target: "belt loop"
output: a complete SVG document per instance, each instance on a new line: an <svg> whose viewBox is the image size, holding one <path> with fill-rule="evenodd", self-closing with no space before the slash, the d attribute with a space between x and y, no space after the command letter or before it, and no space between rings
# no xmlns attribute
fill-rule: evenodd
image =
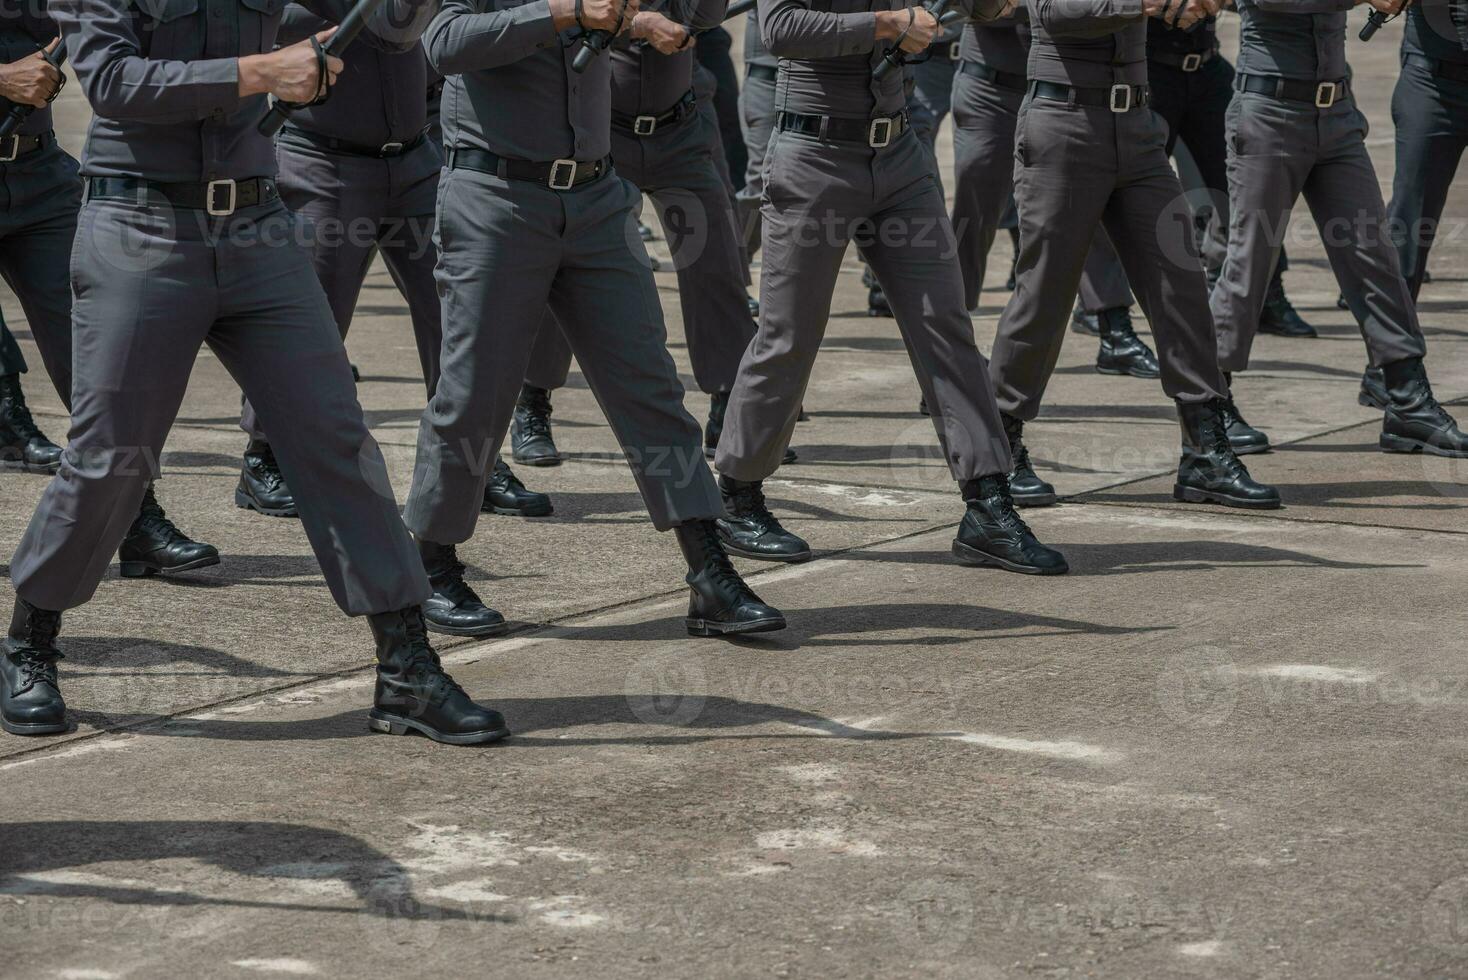
<svg viewBox="0 0 1468 980"><path fill-rule="evenodd" d="M497 158L495 174L499 179L508 179L508 161L503 158Z"/></svg>
<svg viewBox="0 0 1468 980"><path fill-rule="evenodd" d="M826 115L821 115L818 133L818 138L823 142L828 141L828 130L831 117Z"/></svg>
<svg viewBox="0 0 1468 980"><path fill-rule="evenodd" d="M1282 76L1275 79L1275 88L1274 97L1281 100L1285 99L1284 92L1286 81Z"/></svg>

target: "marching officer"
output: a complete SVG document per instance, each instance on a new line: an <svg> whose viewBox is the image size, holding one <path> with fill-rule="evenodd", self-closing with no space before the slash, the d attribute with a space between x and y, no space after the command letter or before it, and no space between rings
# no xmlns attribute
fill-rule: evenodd
<svg viewBox="0 0 1468 980"><path fill-rule="evenodd" d="M936 144L940 128L951 111L953 83L960 55L960 41L963 29L962 21L958 21L944 26L927 51L915 58L911 64L912 90L908 98L909 113L914 131L934 158L935 175L937 172Z"/></svg>
<svg viewBox="0 0 1468 980"><path fill-rule="evenodd" d="M1425 347L1412 296L1388 230L1378 181L1365 144L1367 121L1355 105L1345 51L1346 14L1357 0L1239 0L1242 29L1234 99L1228 110L1228 171L1232 214L1227 258L1212 297L1220 361L1225 373L1246 369L1259 312L1279 247L1278 230L1302 193L1318 226L1331 232L1322 236L1328 259L1365 340L1372 367L1381 369L1385 412L1380 444L1383 450L1468 457L1468 438L1433 396L1423 362ZM1399 11L1404 0L1370 0L1372 6L1389 15ZM1267 437L1255 430L1256 439L1267 445Z"/></svg>
<svg viewBox="0 0 1468 980"><path fill-rule="evenodd" d="M440 146L428 133L429 68L419 47L401 52L362 47L347 62L341 80L350 96L294 111L276 143L281 200L303 219L316 268L343 340L347 335L365 278L375 255L379 254L408 305L422 374L430 396L437 381L442 314L433 271L438 255L432 243L435 199L442 160ZM271 516L294 517L298 509L252 406L247 401L240 426L251 436L235 497L238 505ZM484 510L534 518L552 513L550 497L526 490L504 462L497 459L485 491ZM327 21L294 3L284 13L277 43L294 44L330 26Z"/></svg>
<svg viewBox="0 0 1468 980"><path fill-rule="evenodd" d="M1159 220L1183 192L1167 158L1165 124L1148 106L1145 18L1162 17L1182 28L1215 11L1217 0L1144 0L1139 7L1122 9L1109 0L1029 0L1034 36L1030 57L1029 92L1020 110L1016 136L1016 198L1021 224L1018 284L998 326L991 366L1019 477L1041 497L1054 491L1034 475L1023 444L1023 424L1035 418L1062 343L1068 305L1078 283L1092 233L1104 224L1157 339L1163 389L1176 402L1183 435L1183 453L1174 490L1176 499L1253 508L1279 508L1278 491L1253 481L1230 445L1225 426L1226 385L1219 366L1204 274L1195 254L1169 250L1159 236Z"/></svg>
<svg viewBox="0 0 1468 980"><path fill-rule="evenodd" d="M501 715L473 703L443 670L426 637L420 603L432 593L391 493L380 451L365 427L340 335L307 254L294 242L295 220L278 197L273 146L257 129L269 95L297 103L323 97L344 65L320 47L329 32L273 52L281 5L271 0L137 0L131 5L55 0L51 7L94 113L82 169L87 191L71 268L76 368L70 439L59 473L48 486L11 563L16 605L0 662L0 718L8 731L39 735L66 729L54 646L63 612L89 600L137 505L182 397L200 344L206 342L242 385L271 437L284 474L300 490L299 513L333 596L346 613L369 617L379 662L371 729L399 735L412 730L454 745L492 741L508 734ZM419 33L410 0L391 0L371 15L366 41L407 50ZM305 0L308 8L336 22L348 12L345 0Z"/></svg>
<svg viewBox="0 0 1468 980"><path fill-rule="evenodd" d="M447 158L438 201L439 264L437 276L445 309L442 376L421 422L413 487L404 512L436 591L429 612L434 629L466 635L489 635L504 630L504 621L465 584L455 547L474 533L484 479L483 460L493 456L504 436L538 331L549 309L567 339L623 448L657 529L674 530L690 569L689 633L697 636L783 629L785 619L744 585L721 546L713 520L723 512L720 498L699 446L698 425L682 407L684 393L670 356L656 287L634 220L641 195L610 166L611 66L603 54L580 75L572 68L589 30L624 33L639 13L636 0L447 0L424 36L431 64L447 78L442 115ZM675 3L676 21L710 27Z"/></svg>
<svg viewBox="0 0 1468 980"><path fill-rule="evenodd" d="M757 8L748 13L744 34L744 79L739 95L742 129L748 161L744 184L738 191L738 217L747 253L751 255L759 249L761 240L760 215L766 157L777 114L775 103L778 59L765 48L760 36Z"/></svg>
<svg viewBox="0 0 1468 980"><path fill-rule="evenodd" d="M1395 126L1396 166L1389 216L1398 242L1401 269L1415 300L1424 280L1428 256L1461 155L1468 149L1468 3L1463 0L1417 0L1407 8L1401 51L1402 68L1393 94L1392 113Z"/></svg>
<svg viewBox="0 0 1468 980"><path fill-rule="evenodd" d="M618 41L611 50L612 78L611 158L618 174L651 197L667 232L694 376L701 390L711 397L704 433L705 453L711 456L721 433L730 389L743 352L756 328L745 297L744 263L716 119L709 102L710 92L695 93L695 67L689 29L663 12L668 6L660 1L634 16L628 42ZM552 316L542 322L510 428L513 458L529 465L556 465L561 461L550 430L551 392L566 383L572 351ZM695 16L704 21L719 17L723 9L722 0L702 0Z"/></svg>
<svg viewBox="0 0 1468 980"><path fill-rule="evenodd" d="M0 14L0 118L16 104L35 108L16 133L0 142L0 192L6 205L0 215L0 273L19 299L45 367L64 406L72 407L72 294L68 271L82 198L76 162L57 144L49 104L63 84L63 76L43 60L41 50L55 44L58 32L44 5L20 0L2 0ZM178 573L219 564L219 553L213 546L191 540L168 519L149 481L119 548L120 572L125 578ZM41 435L25 405L18 378L27 368L13 339L0 342L0 457L15 457L28 470L53 473L60 464L61 450Z"/></svg>
<svg viewBox="0 0 1468 980"><path fill-rule="evenodd" d="M967 308L977 308L991 248L1010 203L1015 170L1014 147L1016 120L1026 91L1030 36L1027 10L1019 6L1012 15L986 23L970 22L964 25L953 89L955 160L955 190L952 220L956 230ZM1153 352L1134 332L1130 311L1134 299L1114 250L1102 231L1096 233L1079 286L1072 329L1100 338L1096 366L1101 373L1156 378L1160 372ZM1023 505L1031 503L1037 491L1018 478L1011 483L1015 501Z"/></svg>
<svg viewBox="0 0 1468 980"><path fill-rule="evenodd" d="M830 312L831 299L847 245L855 242L889 299L951 471L967 505L952 550L962 562L1034 574L1062 574L1068 567L1062 555L1040 543L1013 509L1006 480L1011 460L965 305L952 231L926 148L911 129L901 70L877 78L874 69L890 57L922 52L938 33L938 21L928 10L888 0L761 0L758 9L763 40L780 61L776 102L781 108L767 158L763 211L765 261L761 284L761 321L739 371L715 462L729 515L719 526L730 551L750 558L792 562L812 556L807 542L782 527L765 503L761 482L777 468L788 444ZM977 12L964 0L965 9L983 19L1002 14L1005 0L985 0Z"/></svg>

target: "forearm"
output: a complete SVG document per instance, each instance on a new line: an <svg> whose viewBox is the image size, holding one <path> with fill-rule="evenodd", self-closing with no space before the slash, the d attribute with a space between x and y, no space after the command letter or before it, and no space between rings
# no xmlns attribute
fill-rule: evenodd
<svg viewBox="0 0 1468 980"><path fill-rule="evenodd" d="M1051 35L1061 35L1086 38L1104 36L1146 16L1141 0L1030 0L1031 19Z"/></svg>
<svg viewBox="0 0 1468 980"><path fill-rule="evenodd" d="M760 0L758 7L761 36L767 49L778 57L796 59L830 58L870 52L874 49L879 38L877 13L869 12L842 14L814 11L798 0Z"/></svg>

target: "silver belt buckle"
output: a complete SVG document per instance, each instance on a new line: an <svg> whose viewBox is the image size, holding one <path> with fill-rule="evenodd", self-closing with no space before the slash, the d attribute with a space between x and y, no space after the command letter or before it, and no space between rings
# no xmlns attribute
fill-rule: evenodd
<svg viewBox="0 0 1468 980"><path fill-rule="evenodd" d="M16 133L4 138L6 141L0 144L4 149L0 149L0 163L7 163L15 161L19 157L21 142L21 136Z"/></svg>
<svg viewBox="0 0 1468 980"><path fill-rule="evenodd" d="M1322 82L1317 87L1315 102L1316 108L1331 108L1336 101L1338 89L1338 82Z"/></svg>
<svg viewBox="0 0 1468 980"><path fill-rule="evenodd" d="M1203 57L1201 53L1191 53L1184 56L1181 68L1183 72L1190 73L1198 71L1203 63Z"/></svg>
<svg viewBox="0 0 1468 980"><path fill-rule="evenodd" d="M638 136L650 136L656 131L658 124L658 120L656 116L650 115L639 115L635 117L633 127L634 134Z"/></svg>
<svg viewBox="0 0 1468 980"><path fill-rule="evenodd" d="M384 157L399 155L403 151L405 144L400 141L394 141L383 144L378 153Z"/></svg>
<svg viewBox="0 0 1468 980"><path fill-rule="evenodd" d="M890 118L878 118L872 120L869 128L868 141L869 146L873 148L883 148L889 145L891 141L894 121Z"/></svg>
<svg viewBox="0 0 1468 980"><path fill-rule="evenodd" d="M961 41L950 42L948 55L949 61L960 61L960 55Z"/></svg>
<svg viewBox="0 0 1468 980"><path fill-rule="evenodd" d="M1113 113L1124 113L1132 110L1134 89L1130 84L1120 83L1112 86L1110 90L1110 108Z"/></svg>
<svg viewBox="0 0 1468 980"><path fill-rule="evenodd" d="M573 159L558 159L553 162L548 181L550 189L561 191L569 190L574 187L578 169L577 161ZM566 173L563 180L559 176L562 172Z"/></svg>
<svg viewBox="0 0 1468 980"><path fill-rule="evenodd" d="M238 189L237 182L233 179L211 180L206 187L206 213L211 216L229 216L235 213L238 195ZM227 189L227 204L222 207L216 205L217 191L222 188Z"/></svg>

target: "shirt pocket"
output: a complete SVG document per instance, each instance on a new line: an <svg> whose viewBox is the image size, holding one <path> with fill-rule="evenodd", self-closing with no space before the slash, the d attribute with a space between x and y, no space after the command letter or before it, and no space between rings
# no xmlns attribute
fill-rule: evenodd
<svg viewBox="0 0 1468 980"><path fill-rule="evenodd" d="M200 0L134 0L143 15L143 33L146 56L171 59L195 59L203 56L203 33L194 16L198 14Z"/></svg>
<svg viewBox="0 0 1468 980"><path fill-rule="evenodd" d="M269 52L274 47L281 16L286 0L238 0L243 8L240 13L240 50L242 54Z"/></svg>

